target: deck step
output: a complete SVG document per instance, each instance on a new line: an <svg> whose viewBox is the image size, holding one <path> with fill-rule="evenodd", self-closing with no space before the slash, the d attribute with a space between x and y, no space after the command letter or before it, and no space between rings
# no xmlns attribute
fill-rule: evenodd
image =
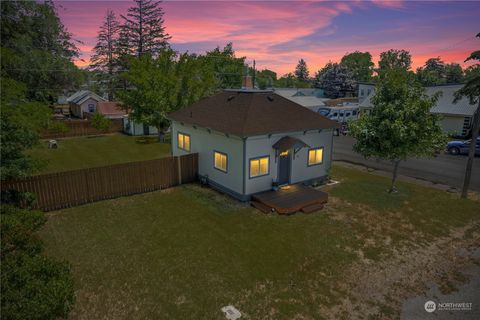
<svg viewBox="0 0 480 320"><path fill-rule="evenodd" d="M311 212L317 211L323 209L323 203L316 203L302 208L301 211L305 213L313 213Z"/></svg>
<svg viewBox="0 0 480 320"><path fill-rule="evenodd" d="M251 205L257 209L265 213L270 213L272 212L272 208L264 204L257 201L250 201Z"/></svg>

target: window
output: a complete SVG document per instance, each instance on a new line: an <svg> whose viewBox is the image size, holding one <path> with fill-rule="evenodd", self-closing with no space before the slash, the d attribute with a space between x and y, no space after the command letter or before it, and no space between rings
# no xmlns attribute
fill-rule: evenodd
<svg viewBox="0 0 480 320"><path fill-rule="evenodd" d="M179 132L177 135L177 138L178 148L189 152L190 150L190 135L184 134Z"/></svg>
<svg viewBox="0 0 480 320"><path fill-rule="evenodd" d="M353 116L357 115L357 111L355 110L353 110L352 113L352 115L355 115Z"/></svg>
<svg viewBox="0 0 480 320"><path fill-rule="evenodd" d="M349 112L347 112L346 115L346 117L350 117L351 113Z"/></svg>
<svg viewBox="0 0 480 320"><path fill-rule="evenodd" d="M270 174L269 173L269 158L267 155L266 157L262 157L253 159L250 159L250 178L258 177L266 175Z"/></svg>
<svg viewBox="0 0 480 320"><path fill-rule="evenodd" d="M336 112L332 114L334 115L332 116L337 117L338 115L338 113Z"/></svg>
<svg viewBox="0 0 480 320"><path fill-rule="evenodd" d="M368 89L367 91L367 95L370 95L371 91L371 89Z"/></svg>
<svg viewBox="0 0 480 320"><path fill-rule="evenodd" d="M227 168L228 160L227 154L215 151L214 154L214 168L224 172L227 172Z"/></svg>
<svg viewBox="0 0 480 320"><path fill-rule="evenodd" d="M308 155L308 165L310 166L320 164L323 162L323 148L317 148L313 149L310 149Z"/></svg>
<svg viewBox="0 0 480 320"><path fill-rule="evenodd" d="M88 109L90 113L96 112L95 111L95 105L93 104L88 104Z"/></svg>
<svg viewBox="0 0 480 320"><path fill-rule="evenodd" d="M364 89L361 89L360 95L363 96L364 96Z"/></svg>

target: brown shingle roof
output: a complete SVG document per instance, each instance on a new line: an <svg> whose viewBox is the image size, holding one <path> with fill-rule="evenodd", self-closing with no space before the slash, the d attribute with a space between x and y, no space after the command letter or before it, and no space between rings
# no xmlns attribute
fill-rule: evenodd
<svg viewBox="0 0 480 320"><path fill-rule="evenodd" d="M205 98L186 108L170 113L169 118L177 121L209 128L221 132L244 137L263 134L289 132L339 127L338 123L305 108L283 97L272 92L258 91L225 91L211 97Z"/></svg>
<svg viewBox="0 0 480 320"><path fill-rule="evenodd" d="M98 102L97 107L97 111L102 114L106 116L122 116L127 114L127 112L123 109L121 107L118 102L112 102L108 101L106 102Z"/></svg>

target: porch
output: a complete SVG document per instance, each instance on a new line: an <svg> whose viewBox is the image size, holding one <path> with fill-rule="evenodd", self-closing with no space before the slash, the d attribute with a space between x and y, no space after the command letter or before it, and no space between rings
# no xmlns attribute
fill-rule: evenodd
<svg viewBox="0 0 480 320"><path fill-rule="evenodd" d="M251 205L265 213L275 211L280 214L290 214L299 211L307 213L313 212L322 209L324 204L328 202L328 194L318 190L298 184L294 185L290 185L282 188L276 191L268 191L252 196Z"/></svg>

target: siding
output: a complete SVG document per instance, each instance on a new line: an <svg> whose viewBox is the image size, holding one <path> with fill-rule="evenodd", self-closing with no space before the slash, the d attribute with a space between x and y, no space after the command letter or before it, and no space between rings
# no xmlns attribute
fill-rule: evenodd
<svg viewBox="0 0 480 320"><path fill-rule="evenodd" d="M208 176L209 179L222 186L238 194L243 194L243 139L233 136L227 137L225 134L213 131L208 132L208 130L200 127L195 128L189 125L183 125L176 121L172 121L172 152L174 156L181 156L189 153L178 148L177 133L179 132L190 135L191 141L190 153L198 153L199 155L199 164L198 173L202 176ZM214 162L213 155L214 151L218 151L228 155L227 174L214 168Z"/></svg>
<svg viewBox="0 0 480 320"><path fill-rule="evenodd" d="M286 135L300 139L313 148L320 147L324 147L323 156L323 163L318 165L312 166L307 166L308 148L303 148L291 159L291 183L297 183L325 176L328 172L331 165L332 137L332 129L327 130L323 130L319 133L317 130L307 132L305 135L301 132L282 134L276 134L269 136L260 136L248 138L246 144L246 158L247 162L246 179L246 194L251 194L271 189L272 182L277 180L278 166L278 162L275 158L275 151L272 147L273 144ZM264 155L270 155L270 175L249 179L249 159Z"/></svg>
<svg viewBox="0 0 480 320"><path fill-rule="evenodd" d="M440 121L440 125L445 133L453 133L457 135L463 134L462 133L464 121L464 116L452 116L444 115L442 120Z"/></svg>

